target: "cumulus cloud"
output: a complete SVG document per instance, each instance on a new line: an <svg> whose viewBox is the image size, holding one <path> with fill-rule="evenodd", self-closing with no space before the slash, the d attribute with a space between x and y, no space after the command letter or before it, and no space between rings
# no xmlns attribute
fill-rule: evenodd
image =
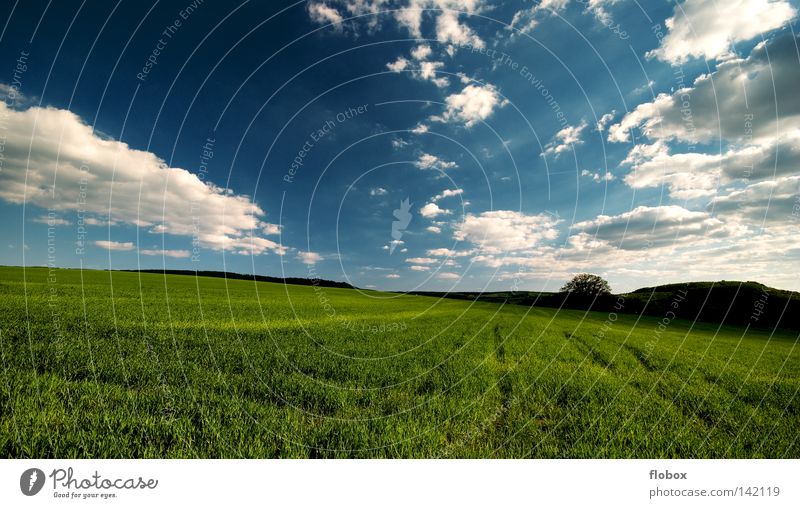
<svg viewBox="0 0 800 508"><path fill-rule="evenodd" d="M647 54L674 64L682 64L690 58L700 58L713 59L730 55L734 43L751 40L762 34L781 27L794 18L798 11L786 0L729 0L722 2L702 0L686 0L682 3L675 6L673 17L666 20L667 33L659 47Z"/></svg>
<svg viewBox="0 0 800 508"><path fill-rule="evenodd" d="M436 36L438 41L444 43L450 43L460 46L471 46L477 48L484 48L485 44L483 40L475 34L473 30L459 21L459 16L456 12L448 11L444 11L437 17L436 26Z"/></svg>
<svg viewBox="0 0 800 508"><path fill-rule="evenodd" d="M394 72L401 72L405 70L408 66L409 62L406 58L402 57L398 57L396 61L391 63L387 63L387 68Z"/></svg>
<svg viewBox="0 0 800 508"><path fill-rule="evenodd" d="M580 240L599 240L622 249L631 250L658 247L705 238L730 236L732 230L718 219L712 217L705 211L691 211L676 205L667 205L654 207L641 206L627 212L614 216L600 215L595 219L574 224L572 230L587 234Z"/></svg>
<svg viewBox="0 0 800 508"><path fill-rule="evenodd" d="M444 87L449 85L449 80L445 77L437 77L437 69L443 67L443 62L433 61L424 61L419 63L420 67L418 74L419 77L424 80L428 80L432 82L438 87Z"/></svg>
<svg viewBox="0 0 800 508"><path fill-rule="evenodd" d="M443 199L448 197L459 196L463 194L463 189L457 188L459 189L446 189L441 193L434 196L431 201L433 202L437 202Z"/></svg>
<svg viewBox="0 0 800 508"><path fill-rule="evenodd" d="M135 248L134 244L131 242L120 242L103 240L99 240L94 242L95 245L101 248L112 251L129 251Z"/></svg>
<svg viewBox="0 0 800 508"><path fill-rule="evenodd" d="M411 56L415 59L420 61L425 60L432 54L432 50L430 46L426 44L424 44L415 47L411 52Z"/></svg>
<svg viewBox="0 0 800 508"><path fill-rule="evenodd" d="M436 234L438 234L442 232L441 227L437 226L428 226L427 228L426 226L426 231Z"/></svg>
<svg viewBox="0 0 800 508"><path fill-rule="evenodd" d="M691 86L682 87L671 94L662 93L652 101L641 104L609 128L608 140L614 142L630 142L632 132L636 129L652 140L675 140L693 144L714 142L722 139L740 143L772 138L788 131L800 128L800 94L795 93L800 77L800 67L797 54L797 40L790 34L784 34L765 44L759 44L747 58L728 60L719 64L714 72L698 77Z"/></svg>
<svg viewBox="0 0 800 508"><path fill-rule="evenodd" d="M636 146L625 161L634 166L635 170L625 176L624 181L633 188L641 188L667 186L671 196L680 199L690 199L716 195L718 187L738 181L757 181L795 174L800 170L800 131L795 131L774 142L766 142L741 148L733 148L717 154L691 153L680 153L670 154L664 145L652 146Z"/></svg>
<svg viewBox="0 0 800 508"><path fill-rule="evenodd" d="M611 173L607 171L602 174L598 172L593 173L590 171L585 169L581 171L581 176L587 177L591 178L594 182L598 182L611 181L615 180L615 176Z"/></svg>
<svg viewBox="0 0 800 508"><path fill-rule="evenodd" d="M437 279L448 280L457 280L461 278L459 274L451 272L441 272L436 275Z"/></svg>
<svg viewBox="0 0 800 508"><path fill-rule="evenodd" d="M412 67L412 62L401 56L394 62L387 64L387 68L394 72L410 71L412 77L420 80L433 82L437 87L445 87L449 85L449 79L445 76L439 76L438 70L444 66L444 62L426 60L433 53L429 45L419 45L412 50L411 55L417 67Z"/></svg>
<svg viewBox="0 0 800 508"><path fill-rule="evenodd" d="M439 77L436 70L444 66L444 62L436 62L428 61L418 62L419 67L412 68L409 60L401 56L392 62L385 65L391 72L402 72L407 70L411 70L411 75L416 78L425 81L429 81L441 88L450 84L450 80L445 77Z"/></svg>
<svg viewBox="0 0 800 508"><path fill-rule="evenodd" d="M672 94L661 94L652 101L640 105L609 128L608 137L612 142L629 142L639 131L652 142L636 144L622 163L633 169L624 179L633 188L667 186L672 197L683 199L713 196L719 187L738 181L753 182L797 173L800 163L800 98L796 92L796 83L800 82L800 69L796 49L797 40L789 34L784 34L771 41L758 45L747 58L728 60L719 64L713 73L699 77L692 85L678 90ZM675 153L684 149L681 144L719 143L718 153L705 153L690 149Z"/></svg>
<svg viewBox="0 0 800 508"><path fill-rule="evenodd" d="M410 144L409 142L401 138L395 138L391 140L392 147L395 149L400 149Z"/></svg>
<svg viewBox="0 0 800 508"><path fill-rule="evenodd" d="M409 263L421 265L429 264L433 264L437 262L437 260L433 258L421 257L413 257L415 258L410 258L406 259L406 262Z"/></svg>
<svg viewBox="0 0 800 508"><path fill-rule="evenodd" d="M381 187L377 187L375 188L371 188L370 191L370 196L383 196L388 194L387 190Z"/></svg>
<svg viewBox="0 0 800 508"><path fill-rule="evenodd" d="M399 274L395 274L394 273L390 274L387 274L385 277L389 279L399 279L401 276Z"/></svg>
<svg viewBox="0 0 800 508"><path fill-rule="evenodd" d="M485 42L477 36L471 28L461 22L459 18L464 13L468 15L480 12L484 6L485 0L409 0L399 11L395 14L395 18L401 26L405 27L413 37L422 38L423 9L430 9L426 15L435 17L435 37L439 42L460 45L470 45L481 48L485 46Z"/></svg>
<svg viewBox="0 0 800 508"><path fill-rule="evenodd" d="M93 217L84 217L84 224L91 226L113 226L117 224L115 221L110 221L110 220Z"/></svg>
<svg viewBox="0 0 800 508"><path fill-rule="evenodd" d="M426 125L421 123L411 129L411 132L415 134L423 134L429 131L429 127Z"/></svg>
<svg viewBox="0 0 800 508"><path fill-rule="evenodd" d="M447 248L437 248L435 249L430 249L426 252L427 256L440 257L446 257L450 258L455 257L464 257L474 254L474 249L459 250L459 251Z"/></svg>
<svg viewBox="0 0 800 508"><path fill-rule="evenodd" d="M415 163L417 168L425 170L429 169L442 170L452 169L457 167L456 163L452 161L447 161L431 154L426 153L422 153Z"/></svg>
<svg viewBox="0 0 800 508"><path fill-rule="evenodd" d="M460 18L465 15L475 14L481 11L485 2L484 0L332 0L321 1L314 0L309 4L308 11L311 20L319 24L333 23L340 28L343 21L342 13L346 12L350 16L365 16L353 21L354 29L357 25L365 24L370 32L381 28L382 22L388 16L382 16L382 12L393 12L393 19L401 26L406 28L411 36L422 39L423 18L434 18L435 34L430 34L440 42L447 44L472 45L476 47L484 47L485 43L472 29L463 23Z"/></svg>
<svg viewBox="0 0 800 508"><path fill-rule="evenodd" d="M413 265L409 267L410 270L415 271L428 271L430 270L430 266Z"/></svg>
<svg viewBox="0 0 800 508"><path fill-rule="evenodd" d="M533 31L546 16L563 12L570 4L570 0L541 0L536 2L529 8L518 11L514 14L509 28L518 30L523 33L529 33ZM580 0L576 3L585 6L585 11L591 13L599 20L607 25L612 21L606 7L616 3L620 0Z"/></svg>
<svg viewBox="0 0 800 508"><path fill-rule="evenodd" d="M439 206L434 203L428 203L418 210L422 216L428 218L432 218L436 217L440 215L447 215L452 212L449 210L440 208Z"/></svg>
<svg viewBox="0 0 800 508"><path fill-rule="evenodd" d="M280 225L263 222L260 226L263 234L268 235L276 235L280 234L281 230Z"/></svg>
<svg viewBox="0 0 800 508"><path fill-rule="evenodd" d="M763 226L791 226L800 214L800 174L751 184L742 189L734 191L727 195L714 198L707 207L708 211L728 221L759 228Z"/></svg>
<svg viewBox="0 0 800 508"><path fill-rule="evenodd" d="M150 256L157 256L179 258L189 258L192 254L187 250L175 250L153 249L140 249L139 252L140 254Z"/></svg>
<svg viewBox="0 0 800 508"><path fill-rule="evenodd" d="M556 226L560 221L547 214L529 215L514 211L502 210L484 212L480 214L467 214L462 222L455 225L454 236L456 240L469 242L479 247L481 251L489 253L504 253L524 251L532 248L543 241L555 239L558 235Z"/></svg>
<svg viewBox="0 0 800 508"><path fill-rule="evenodd" d="M383 246L382 247L383 250L387 250L391 251L396 247L404 245L406 243L402 240L392 240L387 244ZM405 252L405 250L401 250L401 252Z"/></svg>
<svg viewBox="0 0 800 508"><path fill-rule="evenodd" d="M543 14L547 14L564 10L569 3L569 0L541 0L529 8L518 11L515 13L510 24L510 28L516 29L524 33L531 33L539 23L538 19Z"/></svg>
<svg viewBox="0 0 800 508"><path fill-rule="evenodd" d="M298 251L297 255L297 259L301 260L303 264L311 265L315 264L323 259L321 255L315 252L307 251Z"/></svg>
<svg viewBox="0 0 800 508"><path fill-rule="evenodd" d="M34 107L24 110L13 110L0 101L0 114L16 127L8 131L5 144L3 170L0 174L0 199L13 204L27 204L51 209L62 214L82 209L91 216L104 217L103 222L130 224L156 232L195 237L202 247L218 250L224 249L239 253L283 252L284 248L277 243L250 233L260 230L264 211L247 197L221 188L184 169L169 166L153 153L134 149L122 142L100 137L74 113L63 109ZM85 203L79 204L85 194Z"/></svg>
<svg viewBox="0 0 800 508"><path fill-rule="evenodd" d="M596 130L599 132L604 132L607 126L613 121L616 111L612 111L601 116L596 125Z"/></svg>
<svg viewBox="0 0 800 508"><path fill-rule="evenodd" d="M483 121L490 117L496 109L508 105L508 100L501 98L495 86L488 84L483 85L475 84L469 84L460 92L449 95L445 100L446 108L442 116L433 116L431 120L446 122L457 122L462 123L469 128L478 122Z"/></svg>
<svg viewBox="0 0 800 508"><path fill-rule="evenodd" d="M58 226L69 226L73 223L66 219L54 215L50 216L46 215L42 215L31 219L31 221L37 223L46 224L51 227Z"/></svg>
<svg viewBox="0 0 800 508"><path fill-rule="evenodd" d="M308 4L308 13L311 20L319 24L327 25L333 23L336 29L341 30L341 24L343 20L343 17L338 10L322 2L312 2Z"/></svg>
<svg viewBox="0 0 800 508"><path fill-rule="evenodd" d="M565 127L556 133L554 140L547 144L542 155L559 157L564 152L570 149L575 145L584 144L581 135L588 125L584 120L578 125Z"/></svg>

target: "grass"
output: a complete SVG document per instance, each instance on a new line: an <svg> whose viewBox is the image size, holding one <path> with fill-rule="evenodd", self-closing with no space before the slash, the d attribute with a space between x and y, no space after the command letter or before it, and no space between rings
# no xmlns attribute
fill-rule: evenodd
<svg viewBox="0 0 800 508"><path fill-rule="evenodd" d="M800 457L800 350L796 333L759 331L674 320L659 330L659 318L538 308L339 289L169 275L87 271L0 267L0 457L136 457L581 457Z"/></svg>

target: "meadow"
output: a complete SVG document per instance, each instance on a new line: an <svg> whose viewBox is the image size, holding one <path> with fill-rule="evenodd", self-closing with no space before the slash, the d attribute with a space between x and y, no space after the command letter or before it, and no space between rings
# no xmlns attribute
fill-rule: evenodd
<svg viewBox="0 0 800 508"><path fill-rule="evenodd" d="M748 329L657 317L564 310L334 288L158 274L0 267L0 457L75 458L335 457L638 458L800 457L800 351L797 332Z"/></svg>

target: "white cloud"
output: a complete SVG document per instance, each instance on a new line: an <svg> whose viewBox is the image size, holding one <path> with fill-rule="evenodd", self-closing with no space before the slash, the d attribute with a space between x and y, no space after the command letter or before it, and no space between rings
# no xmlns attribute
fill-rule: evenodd
<svg viewBox="0 0 800 508"><path fill-rule="evenodd" d="M611 280L616 290L623 290L616 281L624 281L625 289L632 289L650 284L696 280L721 279L757 280L780 287L797 288L796 267L800 261L800 250L796 243L797 224L800 216L800 176L795 175L768 182L760 182L730 194L728 199L718 199L705 211L693 211L674 205L651 207L644 206L613 216L602 216L575 224L566 244L562 246L536 239L495 245L491 252L484 248L470 259L475 264L501 270L498 274L501 280L537 280L540 284L552 279L564 281L573 273L587 271L600 274ZM428 256L437 257L453 254L449 249L427 251ZM531 248L519 249L518 244L533 244ZM517 267L511 271L501 271L505 267Z"/></svg>
<svg viewBox="0 0 800 508"><path fill-rule="evenodd" d="M425 133L429 131L429 127L427 125L423 124L420 123L412 129L411 130L412 133L417 134L421 134Z"/></svg>
<svg viewBox="0 0 800 508"><path fill-rule="evenodd" d="M118 224L114 221L110 221L106 219L101 219L93 217L84 217L84 225L95 226L113 226Z"/></svg>
<svg viewBox="0 0 800 508"><path fill-rule="evenodd" d="M107 250L118 251L129 251L135 248L134 244L131 242L119 242L113 241L99 240L94 242L96 246L100 247Z"/></svg>
<svg viewBox="0 0 800 508"><path fill-rule="evenodd" d="M782 0L727 0L722 2L702 0L687 0L676 6L672 17L666 20L667 34L661 41L660 47L647 54L674 64L680 64L691 58L701 58L712 59L730 55L732 44L753 39L760 35L783 26L797 15L797 11L789 2Z"/></svg>
<svg viewBox="0 0 800 508"><path fill-rule="evenodd" d="M760 228L762 225L774 227L790 226L797 223L800 218L800 175L793 175L751 184L742 189L734 191L727 195L714 198L708 205L708 210L713 212L716 216L724 218L728 222ZM796 232L791 232L792 236L796 236Z"/></svg>
<svg viewBox="0 0 800 508"><path fill-rule="evenodd" d="M417 168L425 170L429 169L444 170L456 168L457 164L452 161L446 161L434 155L426 153L422 153L419 157L415 164Z"/></svg>
<svg viewBox="0 0 800 508"><path fill-rule="evenodd" d="M651 140L676 140L692 144L717 142L721 139L742 144L761 142L800 128L800 94L795 93L800 79L800 67L797 54L797 40L790 34L783 34L765 44L758 45L747 58L729 60L719 63L713 73L700 76L692 84L676 90L671 94L662 93L652 101L641 104L609 128L608 140L614 142L629 142L636 128Z"/></svg>
<svg viewBox="0 0 800 508"><path fill-rule="evenodd" d="M410 258L406 259L407 264L408 263L422 265L428 264L432 264L437 263L437 260L433 258L421 257L413 257L415 258Z"/></svg>
<svg viewBox="0 0 800 508"><path fill-rule="evenodd" d="M732 148L719 154L685 153L669 154L667 149L662 145L654 146L650 145L638 146L634 148L624 162L633 166L634 170L623 178L631 188L641 188L667 186L671 196L680 199L690 199L716 195L718 187L738 181L754 182L797 173L800 169L800 130L788 134L775 143L767 142L742 148Z"/></svg>
<svg viewBox="0 0 800 508"><path fill-rule="evenodd" d="M170 257L177 258L189 258L192 254L187 250L174 250L152 249L142 249L138 252L143 255L154 256Z"/></svg>
<svg viewBox="0 0 800 508"><path fill-rule="evenodd" d="M439 248L435 249L430 249L426 252L427 256L431 256L441 258L447 258L441 261L444 266L449 266L456 267L460 266L453 258L467 257L476 253L475 249L454 250L446 248Z"/></svg>
<svg viewBox="0 0 800 508"><path fill-rule="evenodd" d="M508 104L507 99L501 99L496 87L490 84L483 85L469 84L461 92L452 94L445 99L446 109L442 116L433 116L432 120L447 122L462 122L468 128L480 121L484 121L492 115L496 108L500 108Z"/></svg>
<svg viewBox="0 0 800 508"><path fill-rule="evenodd" d="M613 216L600 215L595 219L574 224L572 230L586 234L583 239L600 240L621 249L630 250L658 247L702 239L730 236L733 231L721 221L702 211L691 211L676 205L666 205L654 207L641 206L627 212Z"/></svg>
<svg viewBox="0 0 800 508"><path fill-rule="evenodd" d="M427 228L426 226L426 231L436 234L442 233L441 232L441 228L437 226L428 226Z"/></svg>
<svg viewBox="0 0 800 508"><path fill-rule="evenodd" d="M448 197L459 196L463 194L463 189L457 188L459 189L446 189L441 193L436 195L432 198L432 202L437 202L443 199Z"/></svg>
<svg viewBox="0 0 800 508"><path fill-rule="evenodd" d="M796 85L800 80L800 65L797 58L795 37L786 34L764 44L759 44L747 58L728 60L719 64L714 72L700 77L690 86L670 94L661 94L653 101L639 105L609 129L609 141L629 142L638 128L652 143L635 144L622 164L632 166L632 172L625 177L625 182L633 188L668 186L672 198L689 199L716 195L719 187L738 181L750 183L797 173L800 166L800 97L796 92ZM716 143L718 153L703 153L692 148L696 143ZM692 145L685 150L680 143ZM684 149L684 154L670 152Z"/></svg>
<svg viewBox="0 0 800 508"><path fill-rule="evenodd" d="M302 261L303 264L312 265L322 260L324 258L319 254L314 252L308 251L298 251L297 258Z"/></svg>
<svg viewBox="0 0 800 508"><path fill-rule="evenodd" d="M399 10L395 12L395 19L400 25L407 28L411 36L418 38L422 37L421 27L422 23L422 10L425 6L424 2L419 0L412 0L407 7Z"/></svg>
<svg viewBox="0 0 800 508"><path fill-rule="evenodd" d="M528 9L524 9L516 12L513 17L509 27L519 30L524 33L531 33L539 23L537 18L541 17L542 13L547 14L555 11L556 12L564 10L569 3L569 0L541 0Z"/></svg>
<svg viewBox="0 0 800 508"><path fill-rule="evenodd" d="M458 252L447 248L439 248L435 249L431 249L427 251L427 255L431 256L440 257L456 257L458 254Z"/></svg>
<svg viewBox="0 0 800 508"><path fill-rule="evenodd" d="M281 230L279 225L263 222L260 224L263 234L268 235L276 235L280 234Z"/></svg>
<svg viewBox="0 0 800 508"><path fill-rule="evenodd" d="M418 68L411 68L412 62L404 57L398 57L396 61L387 64L387 68L394 72L402 72L406 70L410 70L413 77L424 81L430 81L438 87L445 87L449 85L449 80L447 77L438 75L438 70L444 66L444 63L439 61L429 61L425 59L431 55L432 51L429 45L419 45L411 53L413 58L417 61Z"/></svg>
<svg viewBox="0 0 800 508"><path fill-rule="evenodd" d="M409 62L406 58L402 57L398 57L396 61L392 63L387 63L386 65L388 69L394 72L401 72L408 68Z"/></svg>
<svg viewBox="0 0 800 508"><path fill-rule="evenodd" d="M507 28L510 29L516 29L523 33L530 33L538 26L539 22L532 14L536 13L532 10L521 10L516 12Z"/></svg>
<svg viewBox="0 0 800 508"><path fill-rule="evenodd" d="M541 154L544 156L553 155L558 158L564 152L570 149L575 145L584 144L581 135L588 125L584 120L578 125L565 127L556 133L554 140L545 146L545 151Z"/></svg>
<svg viewBox="0 0 800 508"><path fill-rule="evenodd" d="M30 220L33 222L44 224L46 224L51 227L60 226L68 226L72 224L69 220L56 216L41 215Z"/></svg>
<svg viewBox="0 0 800 508"><path fill-rule="evenodd" d="M603 132L613 119L617 111L612 111L601 116L596 125L596 130L599 132Z"/></svg>
<svg viewBox="0 0 800 508"><path fill-rule="evenodd" d="M461 278L459 274L451 272L441 272L436 275L437 279L448 280L457 280Z"/></svg>
<svg viewBox="0 0 800 508"><path fill-rule="evenodd" d="M273 241L251 235L251 231L258 231L264 212L246 196L233 193L202 180L185 169L169 167L153 153L134 149L122 142L99 137L73 113L63 109L34 107L24 110L10 110L4 102L0 102L0 113L16 128L8 131L4 148L5 163L0 176L0 199L16 204L22 204L24 195L26 204L63 212L78 211L80 194L85 193L84 211L117 223L126 223L175 235L195 236L202 247L218 250L226 249L239 253L283 252L284 248Z"/></svg>
<svg viewBox="0 0 800 508"><path fill-rule="evenodd" d="M607 171L601 174L600 172L593 173L590 171L585 169L581 171L581 176L589 177L596 182L611 181L615 180L615 176L611 173Z"/></svg>
<svg viewBox="0 0 800 508"><path fill-rule="evenodd" d="M395 273L391 274L387 274L385 277L389 279L399 279L401 276L398 274L394 274Z"/></svg>
<svg viewBox="0 0 800 508"><path fill-rule="evenodd" d="M458 46L471 46L477 48L484 48L485 44L483 40L474 33L474 31L465 25L460 23L458 13L450 11L445 11L438 15L436 22L436 37L439 42L446 43L451 43Z"/></svg>
<svg viewBox="0 0 800 508"><path fill-rule="evenodd" d="M387 190L381 187L376 187L378 188L371 188L370 191L370 196L383 196L388 194Z"/></svg>
<svg viewBox="0 0 800 508"><path fill-rule="evenodd" d="M435 22L435 39L445 44L473 45L477 47L484 47L485 43L475 33L472 29L460 22L461 13L472 14L480 12L485 0L326 0L325 2L315 1L309 4L308 12L312 21L321 24L335 23L338 28L344 19L340 11L346 11L351 16L369 15L354 21L354 24L366 24L371 33L381 27L382 12L393 12L393 18L400 26L405 27L413 38L422 38L423 17L433 17Z"/></svg>
<svg viewBox="0 0 800 508"><path fill-rule="evenodd" d="M607 10L608 6L615 4L622 0L589 0L586 3L586 10L594 15L596 19L600 21L604 25L608 27L614 22Z"/></svg>
<svg viewBox="0 0 800 508"><path fill-rule="evenodd" d="M405 244L406 243L402 240L392 240L387 244L383 246L382 247L383 250L392 250L397 247ZM405 250L401 250L402 253Z"/></svg>
<svg viewBox="0 0 800 508"><path fill-rule="evenodd" d="M532 248L543 241L555 239L558 235L556 226L560 221L547 214L529 215L514 211L502 210L484 212L478 215L467 214L462 222L455 226L454 239L461 241L467 241L477 246L483 251L489 253L502 253L524 251Z"/></svg>
<svg viewBox="0 0 800 508"><path fill-rule="evenodd" d="M564 11L571 2L568 0L538 0L532 7L518 11L514 15L509 27L518 30L523 33L531 33L539 24L540 20L549 15L558 14ZM585 5L585 11L593 14L593 16L607 26L614 22L605 8L608 6L616 3L620 0L579 0L576 4Z"/></svg>
<svg viewBox="0 0 800 508"><path fill-rule="evenodd" d="M409 267L410 270L415 271L429 271L431 267L427 266L413 265Z"/></svg>
<svg viewBox="0 0 800 508"><path fill-rule="evenodd" d="M446 209L442 209L434 203L426 203L419 211L422 216L427 218L431 218L436 217L440 215L447 215L451 213L451 211Z"/></svg>
<svg viewBox="0 0 800 508"><path fill-rule="evenodd" d="M430 46L426 44L422 44L424 45L419 45L414 48L411 52L411 56L415 59L420 61L425 60L432 54L432 50Z"/></svg>
<svg viewBox="0 0 800 508"><path fill-rule="evenodd" d="M311 20L319 24L327 25L328 24L333 23L336 30L341 30L341 25L343 18L339 11L322 2L312 2L308 4L308 12Z"/></svg>
<svg viewBox="0 0 800 508"><path fill-rule="evenodd" d="M438 87L445 87L449 85L449 80L445 77L437 77L437 70L445 65L441 62L433 61L425 61L420 63L420 69L417 75L422 79L431 81Z"/></svg>
<svg viewBox="0 0 800 508"><path fill-rule="evenodd" d="M395 138L391 140L392 147L395 149L400 149L410 144L409 142L401 138Z"/></svg>

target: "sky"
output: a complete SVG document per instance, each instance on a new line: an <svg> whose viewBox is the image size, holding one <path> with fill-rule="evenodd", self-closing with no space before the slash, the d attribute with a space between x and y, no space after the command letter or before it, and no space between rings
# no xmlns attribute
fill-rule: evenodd
<svg viewBox="0 0 800 508"><path fill-rule="evenodd" d="M380 290L556 290L575 273L592 272L607 278L615 292L689 280L753 280L784 289L800 290L800 124L798 2L794 0L675 1L579 0L492 2L484 0L316 0L288 2L185 0L155 2L5 1L0 27L0 264L101 269L171 268L333 279Z"/></svg>

